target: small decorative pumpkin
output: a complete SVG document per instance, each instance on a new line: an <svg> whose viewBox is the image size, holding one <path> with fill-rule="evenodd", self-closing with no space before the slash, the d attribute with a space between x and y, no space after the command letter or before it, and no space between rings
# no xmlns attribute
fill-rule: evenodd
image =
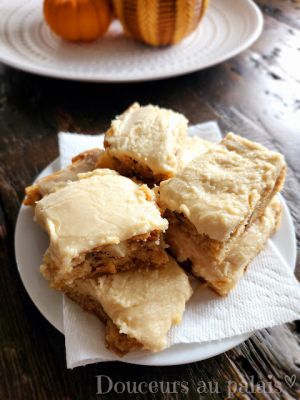
<svg viewBox="0 0 300 400"><path fill-rule="evenodd" d="M108 29L113 17L113 12L111 4L109 0L44 0L44 13L45 19L51 29L58 35L66 40L75 41L90 41L102 37Z"/></svg>
<svg viewBox="0 0 300 400"><path fill-rule="evenodd" d="M208 5L208 0L117 0L113 0L114 7L116 15L121 22L124 30L129 36L153 46L160 46L174 44L180 41L194 30L196 29Z"/></svg>

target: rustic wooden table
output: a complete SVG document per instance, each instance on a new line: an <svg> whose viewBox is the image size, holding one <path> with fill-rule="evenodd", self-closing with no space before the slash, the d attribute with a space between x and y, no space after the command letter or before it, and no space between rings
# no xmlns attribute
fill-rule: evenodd
<svg viewBox="0 0 300 400"><path fill-rule="evenodd" d="M296 323L257 332L245 343L226 353L205 361L187 365L159 368L110 363L99 364L73 370L66 370L63 336L54 329L37 310L26 293L17 271L14 256L14 227L18 210L24 194L24 189L45 166L57 156L57 131L62 130L85 132L98 132L107 129L110 119L134 101L157 103L184 112L192 123L214 119L218 121L223 131L231 130L282 152L286 157L289 167L284 193L298 231L298 244L300 244L300 130L300 2L295 0L258 0L266 19L264 33L257 43L236 58L210 69L179 78L150 83L115 85L75 83L42 78L0 66L0 335L0 400L80 399L85 400L98 398L97 375L108 375L113 382L165 382L158 389L158 393L130 394L127 390L121 395L125 398L185 398L224 399L229 396L243 398L300 398L300 368L299 327ZM104 398L116 398L123 385L117 384ZM182 384L177 386L177 393L171 393L177 380ZM298 257L297 272L300 278L300 265Z"/></svg>

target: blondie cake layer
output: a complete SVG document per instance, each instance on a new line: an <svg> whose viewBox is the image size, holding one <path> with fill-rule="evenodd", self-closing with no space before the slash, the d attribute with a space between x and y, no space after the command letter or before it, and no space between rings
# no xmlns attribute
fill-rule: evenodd
<svg viewBox="0 0 300 400"><path fill-rule="evenodd" d="M167 233L167 240L171 247L173 255L181 262L188 262L192 273L196 276L205 280L213 290L222 296L227 295L236 285L244 273L249 264L264 247L267 241L276 231L279 225L281 212L281 206L277 197L274 197L270 204L265 210L264 214L257 218L245 231L237 240L223 261L211 263L210 266L206 264L202 254L197 245L184 230L180 230L179 225L172 224Z"/></svg>
<svg viewBox="0 0 300 400"><path fill-rule="evenodd" d="M30 186L25 189L26 196L24 202L25 205L33 206L44 196L54 192L65 186L67 182L78 180L78 173L88 172L93 170L97 167L100 168L100 163L103 163L104 151L99 149L92 149L81 153L72 159L72 164L65 168L51 174L38 180L35 184ZM108 169L108 164L104 166Z"/></svg>
<svg viewBox="0 0 300 400"><path fill-rule="evenodd" d="M129 109L112 121L111 127L107 132L105 136L104 145L108 154L112 159L115 169L123 175L131 177L133 176L147 183L157 183L174 175L177 171L183 149L183 144L186 136L188 121L182 114L166 109L151 105L141 106L135 102Z"/></svg>
<svg viewBox="0 0 300 400"><path fill-rule="evenodd" d="M35 219L49 233L50 245L46 252L41 270L44 276L51 281L51 285L59 289L62 285L71 283L75 278L105 273L113 273L135 267L145 266L156 267L163 265L167 260L161 236L168 226L167 220L162 218L155 202L154 193L144 185L139 186L128 178L121 176L116 172L108 169L97 169L91 172L78 175L79 180L67 183L66 186L38 201L35 208Z"/></svg>
<svg viewBox="0 0 300 400"><path fill-rule="evenodd" d="M157 269L142 268L99 277L94 279L77 280L70 286L65 289L66 294L72 299L78 303L86 310L95 314L106 323L106 346L122 356L130 351L140 348L155 352L163 350L167 343L167 334L173 324L180 324L185 308L185 304L192 295L192 289L186 274L173 259L169 258L168 262L164 267Z"/></svg>

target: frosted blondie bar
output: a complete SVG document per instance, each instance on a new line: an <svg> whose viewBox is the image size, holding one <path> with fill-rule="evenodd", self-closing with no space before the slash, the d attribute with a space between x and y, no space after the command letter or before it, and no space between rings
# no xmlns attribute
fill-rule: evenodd
<svg viewBox="0 0 300 400"><path fill-rule="evenodd" d="M136 349L143 349L155 352L163 350L167 343L167 334L173 324L180 324L185 308L185 304L192 295L192 289L186 274L173 259L171 257L164 267L157 269L142 268L99 277L94 279L77 280L72 285L65 289L66 294L72 299L78 303L86 310L95 314L106 324L105 338L107 347L121 355Z"/></svg>
<svg viewBox="0 0 300 400"><path fill-rule="evenodd" d="M201 260L202 267L209 267L213 263L222 261L236 241L258 216L262 214L274 195L281 189L284 179L286 166L283 157L278 153L272 152L257 144L241 138L237 135L229 134L222 142L195 159L174 177L166 181L161 182L159 190L159 202L169 223L170 229L178 231L178 235L183 232L189 239ZM168 232L165 240L168 242Z"/></svg>
<svg viewBox="0 0 300 400"><path fill-rule="evenodd" d="M48 233L50 240L50 245L45 254L41 271L46 278L50 281L52 286L59 289L63 285L72 283L77 278L126 270L134 267L160 267L167 261L161 234L168 228L168 221L160 216L160 212L155 202L154 193L144 185L138 185L128 178L121 176L116 172L108 169L97 169L93 171L78 175L78 181L69 182L61 189L44 197L35 205L35 219Z"/></svg>
<svg viewBox="0 0 300 400"><path fill-rule="evenodd" d="M158 107L153 105L141 106L137 103L135 103L123 113L112 121L110 129L106 133L104 143L105 148L108 154L111 158L115 169L123 175L131 177L133 176L147 183L157 183L172 176L177 172L181 157L186 137L188 121L183 115L168 109Z"/></svg>

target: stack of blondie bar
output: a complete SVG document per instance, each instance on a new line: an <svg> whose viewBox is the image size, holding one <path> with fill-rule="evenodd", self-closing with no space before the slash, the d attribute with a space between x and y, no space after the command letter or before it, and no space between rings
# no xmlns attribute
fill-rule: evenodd
<svg viewBox="0 0 300 400"><path fill-rule="evenodd" d="M188 121L184 116L173 111L150 105L142 107L136 103L113 120L104 140L105 150L93 149L75 157L70 166L38 181L26 189L25 204L33 206L36 220L49 234L49 246L44 256L41 271L52 287L63 292L86 310L96 314L106 325L106 345L120 355L139 348L157 352L166 347L168 332L173 324L180 323L187 302L192 294L188 275L191 274L205 282L220 295L227 295L235 286L249 264L276 230L280 220L281 205L275 194L283 187L286 166L282 156L246 139L230 133L217 145L198 138L187 136Z"/></svg>

